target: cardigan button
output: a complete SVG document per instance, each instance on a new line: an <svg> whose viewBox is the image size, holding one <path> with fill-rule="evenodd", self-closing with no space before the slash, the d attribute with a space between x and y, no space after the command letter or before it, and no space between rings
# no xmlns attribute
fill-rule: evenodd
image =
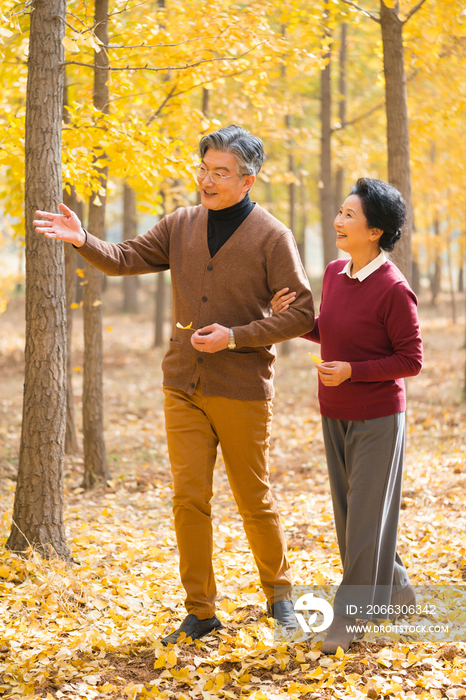
<svg viewBox="0 0 466 700"><path fill-rule="evenodd" d="M195 384L193 383L190 384L191 388L195 389L193 388L195 388Z"/></svg>
<svg viewBox="0 0 466 700"><path fill-rule="evenodd" d="M207 269L208 271L212 271L213 270L213 266L209 264L207 267Z"/></svg>
<svg viewBox="0 0 466 700"><path fill-rule="evenodd" d="M197 361L199 362L197 363L201 363L203 362L203 358L202 357L198 357Z"/></svg>
<svg viewBox="0 0 466 700"><path fill-rule="evenodd" d="M207 296L203 296L202 299L203 302L206 302L207 300Z"/></svg>

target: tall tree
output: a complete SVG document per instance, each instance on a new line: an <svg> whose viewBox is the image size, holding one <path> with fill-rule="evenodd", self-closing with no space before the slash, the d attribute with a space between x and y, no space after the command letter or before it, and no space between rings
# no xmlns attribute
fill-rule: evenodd
<svg viewBox="0 0 466 700"><path fill-rule="evenodd" d="M123 240L135 238L137 234L136 201L136 191L127 183L125 183L123 193ZM138 276L125 276L122 278L123 288L123 311L130 313L137 313L139 309L137 290L138 291Z"/></svg>
<svg viewBox="0 0 466 700"><path fill-rule="evenodd" d="M65 265L65 279L66 301L67 329L67 389L66 412L65 449L66 454L76 454L78 450L75 422L75 411L72 381L73 376L72 365L72 339L73 319L72 306L75 302L77 286L77 255L76 251L70 243L64 243ZM65 189L63 192L63 203L77 213L77 203L75 189L71 187L69 192Z"/></svg>
<svg viewBox="0 0 466 700"><path fill-rule="evenodd" d="M102 323L102 273L86 262L85 267L85 278L87 283L84 288L84 354L83 377L83 406L84 488L91 488L97 483L106 483L110 476L107 460L104 432L103 403L103 346ZM91 198L89 205L89 217L88 226L93 235L101 239L105 238L105 213L108 166L103 165L98 168L99 189ZM94 106L104 115L109 113L108 66L108 54L106 48L94 51L94 83L93 96ZM108 46L108 0L95 0L95 34L104 46ZM96 155L101 161L105 161L105 154L100 151Z"/></svg>
<svg viewBox="0 0 466 700"><path fill-rule="evenodd" d="M75 421L74 399L72 381L73 374L72 369L72 334L73 322L72 305L75 301L77 285L77 252L71 244L64 243L65 269L66 306L67 314L67 389L66 412L65 449L66 454L76 454L78 450ZM75 189L70 182L64 183L63 196L64 204L77 213L77 202ZM68 101L68 91L67 78L65 73L63 97L63 124L69 124Z"/></svg>
<svg viewBox="0 0 466 700"><path fill-rule="evenodd" d="M339 58L339 115L340 129L344 129L346 125L346 101L347 97L346 78L346 65L347 43L347 28L348 26L346 22L342 22L341 27L340 47ZM344 168L341 162L336 171L335 178L335 211L341 206L343 199Z"/></svg>
<svg viewBox="0 0 466 700"><path fill-rule="evenodd" d="M409 11L403 20L400 15L400 0L379 0L379 17L374 15L366 10L362 10L364 14L381 25L385 87L385 97L387 128L388 180L402 193L407 205L407 219L404 229L402 241L395 249L393 258L409 282L412 277L412 227L413 223L412 208L410 152L409 137L407 83L404 61L403 28L412 16L421 8L426 0L419 0ZM349 0L343 0L345 4L355 7L359 7Z"/></svg>
<svg viewBox="0 0 466 700"><path fill-rule="evenodd" d="M331 109L332 105L331 94L331 51L330 44L331 40L330 29L326 28L324 39L325 44L324 51L325 66L321 73L321 98L320 102L321 110L320 116L321 126L320 171L320 180L319 184L324 263L325 268L335 257L336 249L333 223L335 215L334 199L332 185L331 150L331 137L332 133L331 118Z"/></svg>
<svg viewBox="0 0 466 700"><path fill-rule="evenodd" d="M60 557L69 558L63 522L63 470L66 404L66 318L63 244L45 239L34 231L33 222L35 209L57 211L62 195L61 164L61 129L63 102L63 44L67 0L34 0L31 12L26 106L25 158L26 276L26 334L24 400L18 475L11 532L6 547L20 552L31 545L48 557L53 551Z"/></svg>

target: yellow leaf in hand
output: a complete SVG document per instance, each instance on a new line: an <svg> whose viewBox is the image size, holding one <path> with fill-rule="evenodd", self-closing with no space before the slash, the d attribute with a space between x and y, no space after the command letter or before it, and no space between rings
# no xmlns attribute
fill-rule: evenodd
<svg viewBox="0 0 466 700"><path fill-rule="evenodd" d="M323 360L315 355L314 355L311 353L309 353L310 357L312 358L314 362L318 364L323 362Z"/></svg>
<svg viewBox="0 0 466 700"><path fill-rule="evenodd" d="M192 327L192 321L189 325L185 326L181 325L178 321L176 324L177 329L178 328L183 329L191 329Z"/></svg>

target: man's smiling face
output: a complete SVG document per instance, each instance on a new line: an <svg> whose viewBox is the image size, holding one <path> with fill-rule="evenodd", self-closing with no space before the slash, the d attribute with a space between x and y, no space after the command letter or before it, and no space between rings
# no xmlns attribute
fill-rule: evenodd
<svg viewBox="0 0 466 700"><path fill-rule="evenodd" d="M220 151L209 148L205 153L202 163L206 169L220 174L226 177L217 183L213 183L209 174L202 180L198 180L201 196L201 204L208 209L219 210L230 207L242 200L255 181L255 175L241 175L237 158L231 152Z"/></svg>

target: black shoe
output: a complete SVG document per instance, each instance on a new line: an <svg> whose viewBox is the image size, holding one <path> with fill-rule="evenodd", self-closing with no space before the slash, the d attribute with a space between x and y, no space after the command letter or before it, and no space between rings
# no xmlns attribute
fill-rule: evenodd
<svg viewBox="0 0 466 700"><path fill-rule="evenodd" d="M223 627L220 621L215 615L209 619L199 620L195 614L188 614L181 624L179 628L167 636L161 639L161 643L165 646L177 643L182 633L185 633L187 639L189 637L193 640L198 639L210 633Z"/></svg>
<svg viewBox="0 0 466 700"><path fill-rule="evenodd" d="M288 630L291 631L301 629L295 614L294 605L291 600L285 600L281 601L277 601L271 605L267 602L267 613L277 622Z"/></svg>

